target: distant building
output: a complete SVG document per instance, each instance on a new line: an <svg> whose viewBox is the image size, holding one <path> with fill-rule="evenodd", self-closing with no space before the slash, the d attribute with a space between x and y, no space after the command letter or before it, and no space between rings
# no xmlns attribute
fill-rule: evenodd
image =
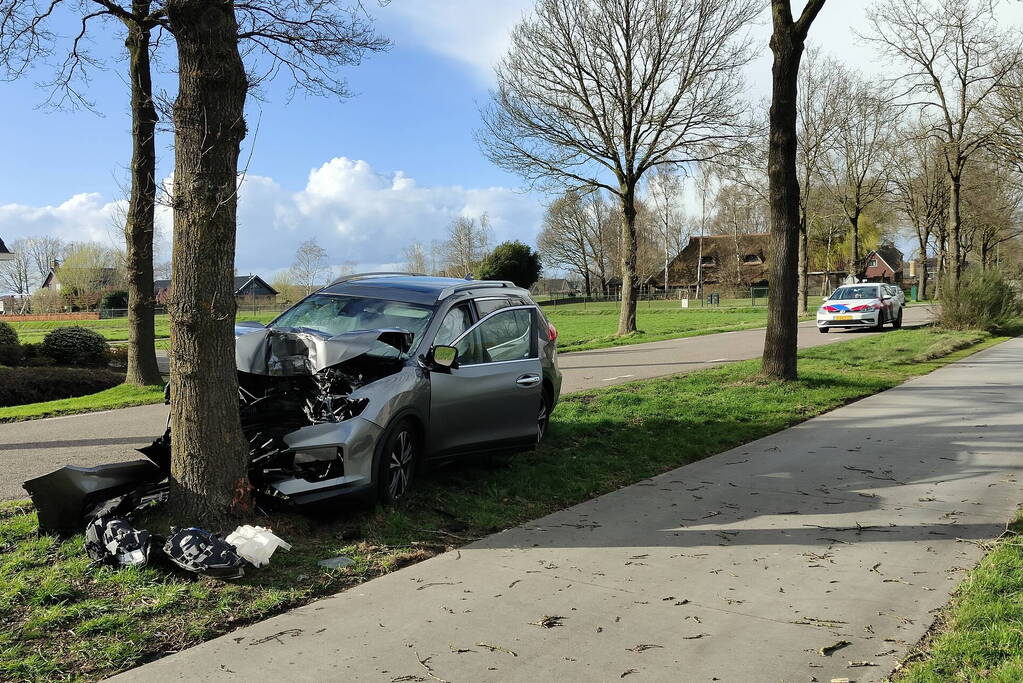
<svg viewBox="0 0 1023 683"><path fill-rule="evenodd" d="M7 261L13 259L13 254L7 247L4 242L2 238L0 238L0 261Z"/></svg>
<svg viewBox="0 0 1023 683"><path fill-rule="evenodd" d="M531 289L532 293L539 295L552 295L565 296L578 295L581 289L574 283L567 279L561 278L542 278L535 283Z"/></svg>
<svg viewBox="0 0 1023 683"><path fill-rule="evenodd" d="M904 257L901 251L892 244L888 243L868 253L864 260L863 279L870 282L902 283L904 274Z"/></svg>
<svg viewBox="0 0 1023 683"><path fill-rule="evenodd" d="M258 275L249 274L234 277L234 294L236 301L239 305L252 306L270 305L276 303L278 292ZM154 280L154 292L158 303L165 304L170 293L171 280L167 279Z"/></svg>
<svg viewBox="0 0 1023 683"><path fill-rule="evenodd" d="M763 287L768 285L768 265L770 249L770 236L767 232L735 235L728 234L692 237L684 249L669 263L667 288L672 289L686 288L693 289L701 282L705 290L713 291L717 289ZM650 283L663 288L665 284L662 271L651 278Z"/></svg>
<svg viewBox="0 0 1023 683"><path fill-rule="evenodd" d="M96 279L93 283L94 290L98 292L112 289L120 286L119 274L117 269L109 267L96 268ZM61 265L59 261L54 261L50 269L42 283L42 288L60 291L61 287L59 272L67 267ZM69 270L78 270L73 268Z"/></svg>

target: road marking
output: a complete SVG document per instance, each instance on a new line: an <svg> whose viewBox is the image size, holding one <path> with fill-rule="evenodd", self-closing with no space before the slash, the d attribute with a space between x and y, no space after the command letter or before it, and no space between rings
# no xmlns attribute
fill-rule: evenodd
<svg viewBox="0 0 1023 683"><path fill-rule="evenodd" d="M604 378L603 381L614 381L616 380L630 378L635 377L635 375L631 374L627 375L623 375L609 378Z"/></svg>

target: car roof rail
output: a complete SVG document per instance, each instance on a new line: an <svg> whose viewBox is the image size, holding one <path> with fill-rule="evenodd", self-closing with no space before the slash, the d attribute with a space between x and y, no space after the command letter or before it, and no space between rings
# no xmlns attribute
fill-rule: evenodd
<svg viewBox="0 0 1023 683"><path fill-rule="evenodd" d="M438 301L442 300L457 292L466 290L484 288L505 288L516 287L515 283L508 281L484 280L476 281L472 280L450 286L441 291L438 297Z"/></svg>
<svg viewBox="0 0 1023 683"><path fill-rule="evenodd" d="M423 277L427 276L423 273L391 271L381 271L379 272L369 272L346 275L332 281L328 286L331 286L350 281L375 277L386 276L386 277L401 276Z"/></svg>

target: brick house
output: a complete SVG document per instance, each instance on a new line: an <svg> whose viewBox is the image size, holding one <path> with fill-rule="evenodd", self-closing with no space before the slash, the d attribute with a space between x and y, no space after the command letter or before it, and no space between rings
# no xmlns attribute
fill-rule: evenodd
<svg viewBox="0 0 1023 683"><path fill-rule="evenodd" d="M892 244L888 243L868 253L864 260L863 279L870 282L902 283L904 274L904 257L901 251Z"/></svg>

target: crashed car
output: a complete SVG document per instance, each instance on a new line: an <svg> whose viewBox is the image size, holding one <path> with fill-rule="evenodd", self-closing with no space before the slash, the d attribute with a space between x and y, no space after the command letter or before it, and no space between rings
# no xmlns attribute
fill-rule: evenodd
<svg viewBox="0 0 1023 683"><path fill-rule="evenodd" d="M250 481L260 494L299 505L341 496L371 495L391 504L407 495L420 466L465 454L531 448L542 439L562 388L555 343L557 332L525 290L508 282L467 280L399 274L370 274L345 277L305 298L269 324L241 323L236 327L236 355L242 428L250 446ZM142 452L168 472L170 459L170 431Z"/></svg>

